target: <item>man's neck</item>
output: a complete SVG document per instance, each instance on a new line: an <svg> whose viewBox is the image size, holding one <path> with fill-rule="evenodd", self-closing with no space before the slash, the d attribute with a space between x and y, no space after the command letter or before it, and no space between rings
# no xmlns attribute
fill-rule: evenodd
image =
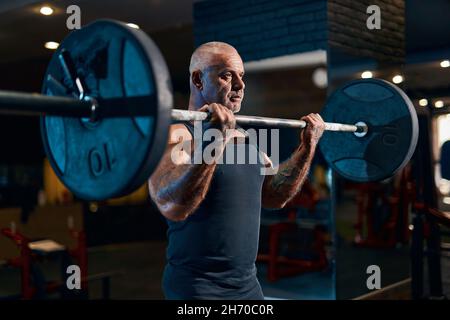
<svg viewBox="0 0 450 320"><path fill-rule="evenodd" d="M204 100L199 97L196 98L194 95L191 95L189 101L189 103L188 110L195 111L199 109L205 105L206 104L207 104Z"/></svg>

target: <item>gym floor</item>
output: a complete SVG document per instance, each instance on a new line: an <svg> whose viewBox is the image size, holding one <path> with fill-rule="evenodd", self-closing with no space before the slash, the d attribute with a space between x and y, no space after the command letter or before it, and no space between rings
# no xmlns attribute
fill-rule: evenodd
<svg viewBox="0 0 450 320"><path fill-rule="evenodd" d="M111 299L164 299L160 283L164 266L165 250L166 242L156 241L120 244L97 247L89 250L89 273L99 273L117 271L117 275L113 276L111 280ZM374 259L383 269L383 285L393 283L409 277L408 248L384 250L378 249L361 250L347 243L341 243L338 248L338 271L336 276L337 284L337 292L340 299L351 299L366 293L368 289L364 287L367 275L361 272L355 276L354 270L364 270L364 266L373 264ZM328 272L315 272L299 276L283 278L274 283L268 282L266 278L266 268L264 264L258 264L258 277L267 299L329 300L335 298L333 283ZM0 271L0 296L8 296L16 294L20 291L20 273L17 269L7 268ZM59 265L54 262L45 264L44 268L48 279L59 279ZM97 281L90 284L90 299L102 299L101 282ZM393 264L392 259L396 259L397 263ZM358 259L353 258L357 255Z"/></svg>
<svg viewBox="0 0 450 320"><path fill-rule="evenodd" d="M266 278L267 266L258 262L258 276L265 295L267 299L319 300L352 299L369 292L366 286L367 275L365 271L368 265L378 264L382 271L382 287L399 282L410 277L409 246L386 249L362 248L355 247L352 243L354 235L352 225L356 217L356 208L349 195L348 199L338 207L336 256L337 260L335 276L329 268L320 272L314 272L296 276L282 278L275 282L269 282ZM164 299L161 287L161 281L165 260L165 252L166 242L162 240L148 241L96 246L89 249L89 274L114 273L111 279L111 299ZM0 297L8 296L16 294L20 291L20 273L17 269L3 268L0 274ZM59 261L46 261L41 265L47 279L55 280L60 279ZM89 285L90 299L102 299L102 285L100 281L94 281ZM444 273L444 281L448 291L450 287L449 273ZM56 294L48 298L59 298ZM443 263L449 263L444 258Z"/></svg>

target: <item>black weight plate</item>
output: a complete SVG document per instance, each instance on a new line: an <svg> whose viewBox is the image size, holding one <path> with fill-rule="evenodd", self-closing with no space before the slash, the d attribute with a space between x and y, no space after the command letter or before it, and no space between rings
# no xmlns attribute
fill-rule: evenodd
<svg viewBox="0 0 450 320"><path fill-rule="evenodd" d="M136 96L148 96L148 104L142 107L151 108L151 115L143 117L104 118L92 123L86 119L50 116L44 116L41 120L41 131L45 149L53 169L62 181L77 197L87 200L102 200L127 194L139 187L147 180L158 163L166 147L168 130L171 122L170 114L173 101L169 75L165 61L154 43L143 31L130 28L125 24L110 20L100 20L71 33L61 44L53 56L48 67L45 79L50 75L66 87L71 83L65 78L58 57L63 48L69 52L79 76L85 83L87 95L100 98L116 98ZM55 86L45 81L43 85L43 93L49 95L61 95L61 85L55 90ZM70 91L67 95L74 96Z"/></svg>
<svg viewBox="0 0 450 320"><path fill-rule="evenodd" d="M341 87L332 94L321 114L325 121L349 124L355 124L359 122L365 122L369 127L369 132L363 137L357 137L354 133L344 132L325 132L320 143L320 148L325 158L332 168L342 176L348 179L359 182L378 181L388 178L404 167L413 155L418 140L418 124L417 115L411 102L404 92L396 86L386 81L379 79L363 79L352 81Z"/></svg>

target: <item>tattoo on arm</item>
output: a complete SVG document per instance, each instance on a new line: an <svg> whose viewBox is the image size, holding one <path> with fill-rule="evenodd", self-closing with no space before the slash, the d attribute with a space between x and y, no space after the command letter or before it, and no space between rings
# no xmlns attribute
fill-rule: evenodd
<svg viewBox="0 0 450 320"><path fill-rule="evenodd" d="M174 163L171 159L171 149L169 148L166 152L157 169L151 179L150 184L150 193L152 198L155 202L163 215L181 218L185 218L194 212L206 195L215 170L216 164L194 164L188 163L180 164ZM191 156L193 156L193 150Z"/></svg>
<svg viewBox="0 0 450 320"><path fill-rule="evenodd" d="M300 147L291 157L280 165L276 174L270 177L266 185L264 197L268 197L273 201L280 203L286 203L298 192L306 179L312 159L313 153L310 152Z"/></svg>
<svg viewBox="0 0 450 320"><path fill-rule="evenodd" d="M212 177L211 171L213 172L215 166L197 165L182 165L166 172L160 179L159 188L160 197L164 197L178 205L184 205L190 202L194 199L200 196L201 198L207 191L206 185L207 187ZM178 179L173 179L174 173L173 171L179 171L179 175L175 173ZM189 166L192 168L187 168Z"/></svg>

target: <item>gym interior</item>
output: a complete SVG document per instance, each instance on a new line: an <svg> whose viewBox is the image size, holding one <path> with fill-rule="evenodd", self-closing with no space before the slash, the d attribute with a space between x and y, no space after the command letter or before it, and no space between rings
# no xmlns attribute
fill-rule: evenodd
<svg viewBox="0 0 450 320"><path fill-rule="evenodd" d="M450 297L450 4L447 0L359 0L286 0L278 1L256 0L128 0L60 0L56 1L6 0L0 2L0 91L47 94L48 69L58 61L55 56L68 36L101 19L111 19L123 22L122 27L140 31L152 39L167 64L175 109L187 109L189 102L189 65L192 52L202 43L220 41L233 45L242 57L245 70L245 95L239 115L294 119L313 113L326 114L347 83L380 78L400 89L394 93L409 107L407 121L414 119L412 128L406 127L389 110L389 97L371 96L380 106L375 116L383 125L372 127L370 111L363 109L374 101L358 100L360 114L366 112L369 132L379 130L387 143L375 146L353 139L353 133L330 132L315 153L307 179L296 196L280 210L261 209L258 250L256 260L257 276L266 300L390 300L445 299ZM164 300L162 282L166 259L168 223L150 197L147 179L152 172L140 173L140 185L126 186L119 175L108 181L126 191L123 195L99 200L73 191L64 174L55 170L57 153L52 145L70 142L49 140L53 131L46 129L58 116L20 114L10 110L0 94L0 149L0 300L42 299L51 300L69 299ZM301 128L280 128L279 133L279 163L288 158L298 145ZM336 119L354 125L353 111L334 110ZM68 288L73 266L80 272L80 288ZM135 153L116 147L114 156L134 161ZM366 169L373 164L381 174L373 178ZM83 143L65 148L66 157ZM342 150L354 151L332 160ZM391 150L387 146L398 143L397 137L402 145ZM87 49L84 57L96 63ZM400 163L392 164L389 159L400 157ZM107 186L95 185L94 191Z"/></svg>

